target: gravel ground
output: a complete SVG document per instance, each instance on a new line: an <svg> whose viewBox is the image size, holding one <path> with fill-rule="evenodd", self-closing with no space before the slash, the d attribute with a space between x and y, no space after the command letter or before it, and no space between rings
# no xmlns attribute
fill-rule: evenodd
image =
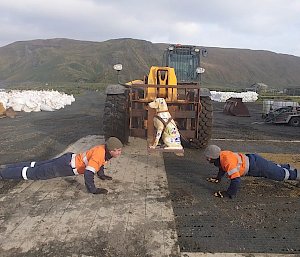
<svg viewBox="0 0 300 257"><path fill-rule="evenodd" d="M178 161L173 155L165 154L165 159L169 188L176 219L180 246L182 250L197 251L240 251L253 251L252 246L257 245L256 251L287 253L300 253L299 216L299 187L292 185L247 179L241 191L241 197L236 201L228 205L225 201L207 200L216 188L212 185L205 184L205 177L212 172L213 168L207 165L201 157L201 150L193 150L187 149L183 158ZM62 110L54 112L18 113L17 118L13 119L6 118L0 119L0 164L31 160L40 160L52 158L62 152L71 144L79 139L88 135L102 135L102 115L105 96L99 92L86 92L76 98L74 103ZM246 103L252 117L236 117L222 114L224 103L214 103L214 113L212 143L217 144L224 148L236 151L262 153L275 160L292 161L298 168L300 163L300 129L283 125L263 124L261 117L262 105L255 103ZM9 191L16 186L18 182L6 182L0 191L3 193ZM235 237L233 246L240 245L235 248L223 239L228 239L230 235ZM231 215L237 215L239 219L238 225L232 225ZM212 248L217 239L220 243L217 248ZM226 226L225 222L229 222L232 226ZM292 247L289 251L289 241ZM218 226L222 230L215 230ZM247 238L239 241L240 238Z"/></svg>
<svg viewBox="0 0 300 257"><path fill-rule="evenodd" d="M18 112L15 119L6 118L0 119L0 125L1 129L0 136L0 164L31 160L41 160L51 158L65 150L67 146L81 138L88 135L102 135L102 113L104 106L104 95L99 92L91 92L87 91L81 95L75 97L76 101L70 106L66 106L64 109L53 112L34 112L30 113Z"/></svg>
<svg viewBox="0 0 300 257"><path fill-rule="evenodd" d="M282 124L268 124L264 123L261 117L263 108L261 103L245 103L250 113L251 117L239 117L227 115L223 114L223 109L224 103L213 102L214 108L213 133L213 138L228 138L232 139L255 140L300 140L300 129L298 126L297 128Z"/></svg>
<svg viewBox="0 0 300 257"><path fill-rule="evenodd" d="M180 159L171 154L164 155L166 169L170 194L174 212L181 252L205 252L252 253L289 254L300 254L300 217L299 213L300 207L299 199L300 195L299 183L293 181L284 183L260 178L242 177L241 188L236 198L232 200L215 198L213 192L226 189L230 183L225 177L220 184L206 183L206 178L216 175L217 170L213 165L209 165L202 154L202 150L197 150L186 149L184 158ZM211 143L219 145L223 149L250 153L256 152L278 163L291 163L300 170L300 128L291 127L283 125L262 124L261 114L262 106L256 103L246 103L252 117L237 117L223 114L224 103L214 103L214 107L213 134Z"/></svg>

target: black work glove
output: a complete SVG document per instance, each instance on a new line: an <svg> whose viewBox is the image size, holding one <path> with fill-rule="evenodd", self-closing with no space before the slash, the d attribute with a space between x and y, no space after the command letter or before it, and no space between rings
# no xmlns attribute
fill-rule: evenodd
<svg viewBox="0 0 300 257"><path fill-rule="evenodd" d="M214 193L214 195L215 197L224 198L226 197L232 199L232 196L227 193L227 191L218 191Z"/></svg>
<svg viewBox="0 0 300 257"><path fill-rule="evenodd" d="M108 192L108 190L101 188L96 188L96 190L92 193L95 194L107 194Z"/></svg>
<svg viewBox="0 0 300 257"><path fill-rule="evenodd" d="M102 180L112 180L112 177L110 176L105 175L104 172L104 166L101 166L99 171L97 173L98 178L100 178Z"/></svg>
<svg viewBox="0 0 300 257"><path fill-rule="evenodd" d="M214 183L219 183L220 180L219 179L215 177L213 177L205 179L209 182Z"/></svg>

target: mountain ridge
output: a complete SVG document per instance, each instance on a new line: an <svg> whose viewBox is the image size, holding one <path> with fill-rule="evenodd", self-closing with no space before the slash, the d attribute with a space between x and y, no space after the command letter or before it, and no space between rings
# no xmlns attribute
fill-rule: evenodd
<svg viewBox="0 0 300 257"><path fill-rule="evenodd" d="M94 82L113 83L117 81L116 74L112 67L115 63L123 63L123 68L120 77L121 81L126 81L143 78L149 71L150 65L161 66L163 51L170 44L162 43L154 43L145 40L128 38L112 39L100 42L75 40L63 38L55 38L51 39L38 39L27 41L18 41L0 48L0 80L8 83L29 81L44 82ZM278 89L300 87L300 57L263 50L238 49L232 48L205 47L208 51L208 56L202 59L202 66L206 70L202 78L203 85L212 88L245 88L257 83L263 83L272 88Z"/></svg>

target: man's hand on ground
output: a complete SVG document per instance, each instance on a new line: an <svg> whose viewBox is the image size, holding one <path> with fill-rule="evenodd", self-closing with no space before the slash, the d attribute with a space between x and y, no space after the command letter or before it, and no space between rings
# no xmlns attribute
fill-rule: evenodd
<svg viewBox="0 0 300 257"><path fill-rule="evenodd" d="M99 173L97 174L98 178L100 178L102 180L112 180L112 177L111 176L103 175L99 175Z"/></svg>
<svg viewBox="0 0 300 257"><path fill-rule="evenodd" d="M212 177L213 178L209 178L205 179L209 182L214 183L219 183L219 179Z"/></svg>
<svg viewBox="0 0 300 257"><path fill-rule="evenodd" d="M95 194L107 194L108 192L108 190L101 188L96 188L95 192L92 193Z"/></svg>

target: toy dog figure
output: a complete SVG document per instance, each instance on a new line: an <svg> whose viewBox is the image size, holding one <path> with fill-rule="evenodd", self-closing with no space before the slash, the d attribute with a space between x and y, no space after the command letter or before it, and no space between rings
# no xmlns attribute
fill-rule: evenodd
<svg viewBox="0 0 300 257"><path fill-rule="evenodd" d="M156 98L154 101L149 103L149 107L155 109L156 111L156 116L154 116L154 126L157 130L155 139L153 145L149 147L151 148L155 148L158 144L161 137L162 137L163 141L166 146L165 149L183 149L182 145L181 144L180 135L176 125L169 112L167 104L164 98Z"/></svg>

